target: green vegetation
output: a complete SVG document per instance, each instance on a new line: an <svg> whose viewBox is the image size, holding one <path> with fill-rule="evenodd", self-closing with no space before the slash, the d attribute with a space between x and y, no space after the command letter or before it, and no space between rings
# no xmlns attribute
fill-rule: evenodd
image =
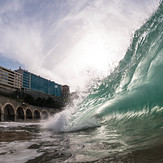
<svg viewBox="0 0 163 163"><path fill-rule="evenodd" d="M27 102L29 104L38 106L42 107L57 108L61 108L61 104L57 101L54 101L53 98L49 97L47 99L38 97L36 100L30 95L29 94L25 96L24 101L25 102Z"/></svg>

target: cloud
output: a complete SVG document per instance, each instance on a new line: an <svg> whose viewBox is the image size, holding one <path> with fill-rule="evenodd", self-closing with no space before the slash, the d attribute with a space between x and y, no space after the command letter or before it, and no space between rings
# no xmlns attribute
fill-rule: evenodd
<svg viewBox="0 0 163 163"><path fill-rule="evenodd" d="M119 60L122 59L129 44L132 32L143 24L143 23L156 8L158 6L159 0L149 0L148 2L145 0L121 0L114 1L112 0L94 0L90 1L86 0L79 1L73 0L66 1L58 0L35 0L37 1L27 0L22 1L20 0L6 1L0 0L0 7L0 52L3 56L20 63L24 68L42 76L62 84L68 84L74 89L79 86L83 86L87 80L88 76L88 70L95 72L107 74L109 67L117 65Z"/></svg>

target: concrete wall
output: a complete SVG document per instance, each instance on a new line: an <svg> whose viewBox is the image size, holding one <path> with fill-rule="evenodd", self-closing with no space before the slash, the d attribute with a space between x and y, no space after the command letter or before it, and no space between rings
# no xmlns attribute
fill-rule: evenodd
<svg viewBox="0 0 163 163"><path fill-rule="evenodd" d="M54 108L46 108L29 105L21 101L17 101L13 99L5 97L0 95L0 121L32 121L34 120L45 119L52 115L53 115L57 112L59 112Z"/></svg>

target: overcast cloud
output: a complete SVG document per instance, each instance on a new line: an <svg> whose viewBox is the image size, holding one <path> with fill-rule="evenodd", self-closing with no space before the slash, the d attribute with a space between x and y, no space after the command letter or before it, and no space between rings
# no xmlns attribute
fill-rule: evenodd
<svg viewBox="0 0 163 163"><path fill-rule="evenodd" d="M61 84L69 84L73 91L79 86L84 85L89 75L94 73L105 75L109 72L109 69L117 65L119 60L123 58L126 50L130 43L133 32L141 26L145 21L152 14L159 4L159 0L79 0L11 0L0 0L0 58L6 57L9 62L13 61L25 69Z"/></svg>

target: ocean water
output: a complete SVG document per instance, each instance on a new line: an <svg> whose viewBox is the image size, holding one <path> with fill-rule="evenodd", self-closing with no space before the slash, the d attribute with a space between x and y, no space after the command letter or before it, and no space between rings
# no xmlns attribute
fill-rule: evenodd
<svg viewBox="0 0 163 163"><path fill-rule="evenodd" d="M111 74L97 83L96 87L92 88L90 92L82 101L71 108L67 109L51 118L47 121L43 121L39 123L13 123L5 122L0 124L0 163L21 162L33 163L36 162L97 162L136 162L140 163L149 162L163 162L163 75L163 2L160 2L160 6L141 28L135 32L133 39L126 53L125 57L121 60L119 64Z"/></svg>
<svg viewBox="0 0 163 163"><path fill-rule="evenodd" d="M150 155L155 155L153 149L162 148L163 142L163 2L160 2L160 5L156 12L152 15L142 27L135 32L133 39L128 49L124 58L119 63L119 64L111 74L97 83L96 87L92 89L87 97L73 109L68 111L67 110L55 116L55 118L46 123L46 127L56 132L76 132L88 129L90 133L90 137L86 136L82 143L82 138L80 138L80 142L86 146L89 146L91 152L87 149L85 152L86 157L90 155L102 157L110 157L111 155L118 156L125 153L128 155L131 152L151 150L153 154ZM92 152L91 148L96 148ZM150 157L146 160L150 162ZM154 157L152 161L154 161Z"/></svg>

